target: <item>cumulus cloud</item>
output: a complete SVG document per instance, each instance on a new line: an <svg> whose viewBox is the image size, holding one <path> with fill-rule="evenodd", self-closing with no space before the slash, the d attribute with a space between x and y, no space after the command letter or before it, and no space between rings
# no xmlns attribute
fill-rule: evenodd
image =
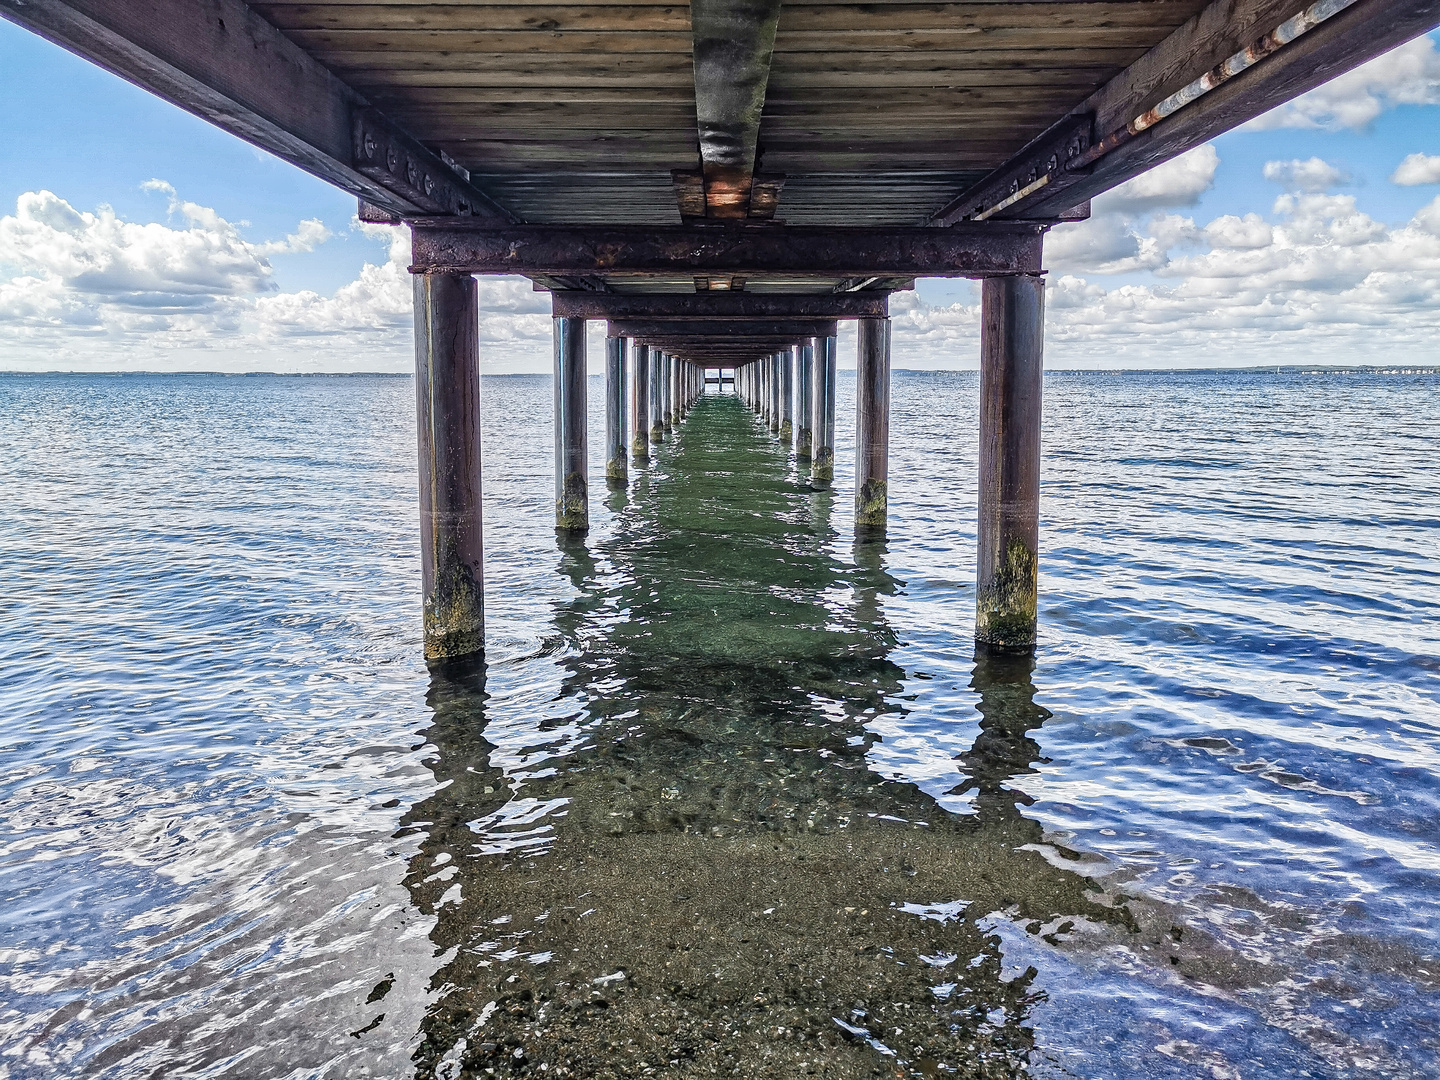
<svg viewBox="0 0 1440 1080"><path fill-rule="evenodd" d="M1314 193L1325 192L1350 181L1350 176L1342 170L1318 157L1312 157L1307 160L1269 161L1263 166L1263 176L1267 180L1281 184L1289 191Z"/></svg>
<svg viewBox="0 0 1440 1080"><path fill-rule="evenodd" d="M1353 197L1294 191L1277 199L1272 222L1256 214L1219 216L1202 227L1175 228L1174 219L1159 216L1137 234L1142 248L1149 244L1164 261L1147 283L1105 287L1083 272L1052 272L1047 291L1047 363L1053 366L1246 365L1281 362L1338 363L1436 363L1440 357L1440 196L1400 226L1386 226L1359 210ZM896 366L973 366L978 349L978 305L973 301L945 306L913 305L895 320L894 353Z"/></svg>
<svg viewBox="0 0 1440 1080"><path fill-rule="evenodd" d="M1059 270L1105 274L1115 274L1158 270L1167 264L1171 248L1198 238L1192 221L1184 216L1160 213L1165 210L1192 207L1213 184L1220 160L1213 145L1207 144L1174 158L1095 199L1089 221L1060 226L1051 232L1046 248L1048 264Z"/></svg>
<svg viewBox="0 0 1440 1080"><path fill-rule="evenodd" d="M1303 128L1334 130L1366 128L1387 109L1406 104L1440 104L1440 52L1431 38L1424 36L1411 41L1245 124L1246 129Z"/></svg>
<svg viewBox="0 0 1440 1080"><path fill-rule="evenodd" d="M1440 183L1440 156L1432 156L1421 153L1414 153L1407 156L1397 168L1390 178L1393 183L1403 186L1413 186Z"/></svg>
<svg viewBox="0 0 1440 1080"><path fill-rule="evenodd" d="M1213 185L1220 160L1213 144L1206 144L1165 162L1098 197L1093 208L1096 213L1135 213L1150 210L1193 206Z"/></svg>
<svg viewBox="0 0 1440 1080"><path fill-rule="evenodd" d="M108 206L83 212L49 190L21 194L14 213L0 218L0 271L0 365L23 368L72 367L165 367L406 370L412 362L412 292L408 230L356 223L352 227L387 246L387 258L363 266L355 279L328 296L307 290L287 292L276 286L271 255L311 251L331 237L319 220L302 221L284 239L252 241L212 209L181 199L170 184L154 179L145 188L166 195L172 223L123 221ZM499 366L532 366L549 348L548 302L520 278L481 279L481 345Z"/></svg>

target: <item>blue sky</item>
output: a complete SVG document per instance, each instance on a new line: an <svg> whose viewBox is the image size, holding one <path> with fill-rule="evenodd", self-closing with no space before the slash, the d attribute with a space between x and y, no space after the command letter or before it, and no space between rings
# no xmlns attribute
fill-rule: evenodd
<svg viewBox="0 0 1440 1080"><path fill-rule="evenodd" d="M404 370L410 361L403 245L392 230L358 227L351 197L5 21L0 21L0 147L0 369ZM1097 202L1092 221L1052 235L1048 364L1059 367L1196 366L1195 357L1223 352L1237 361L1440 363L1440 53L1433 34L1190 156ZM900 367L974 367L977 325L976 294L970 283L932 281L896 301L895 362ZM493 370L549 370L547 303L521 281L484 281L486 354ZM1410 155L1422 155L1409 177L1435 181L1397 184L1391 178Z"/></svg>

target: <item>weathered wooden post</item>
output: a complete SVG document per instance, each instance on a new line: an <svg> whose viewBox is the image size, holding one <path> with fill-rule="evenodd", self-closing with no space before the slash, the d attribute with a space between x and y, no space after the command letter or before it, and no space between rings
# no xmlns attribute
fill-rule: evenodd
<svg viewBox="0 0 1440 1080"><path fill-rule="evenodd" d="M650 359L648 346L636 342L632 349L631 405L630 409L631 451L634 462L638 465L647 465L649 461L650 393Z"/></svg>
<svg viewBox="0 0 1440 1080"><path fill-rule="evenodd" d="M606 343L606 481L610 487L624 487L628 477L626 442L625 406L626 340L622 337L608 337Z"/></svg>
<svg viewBox="0 0 1440 1080"><path fill-rule="evenodd" d="M663 442L665 437L664 424L664 404L663 400L665 379L664 357L660 350L652 348L650 352L649 378L650 388L649 436L651 443L657 444Z"/></svg>
<svg viewBox="0 0 1440 1080"><path fill-rule="evenodd" d="M794 380L793 348L787 348L776 356L780 367L779 392L779 438L788 448L793 444L794 438L793 410Z"/></svg>
<svg viewBox="0 0 1440 1080"><path fill-rule="evenodd" d="M587 377L585 319L564 317L552 319L554 346L554 409L556 529L580 534L588 530L588 471L586 425L587 411Z"/></svg>
<svg viewBox="0 0 1440 1080"><path fill-rule="evenodd" d="M781 401L782 379L780 356L779 352L768 357L767 366L769 373L768 419L769 430L772 434L779 435L781 427Z"/></svg>
<svg viewBox="0 0 1440 1080"><path fill-rule="evenodd" d="M673 433L675 423L674 412L673 387L673 375L675 363L674 357L669 354L663 354L662 391L662 421L665 431Z"/></svg>
<svg viewBox="0 0 1440 1080"><path fill-rule="evenodd" d="M833 480L834 464L836 388L837 378L837 339L834 335L817 339L818 352L815 363L813 401L813 444L811 474L812 483L818 487L828 487Z"/></svg>
<svg viewBox="0 0 1440 1080"><path fill-rule="evenodd" d="M683 386L683 373L684 361L672 356L670 360L671 370L671 394L672 408L671 425L672 429L677 428L684 415L685 408Z"/></svg>
<svg viewBox="0 0 1440 1080"><path fill-rule="evenodd" d="M416 274L413 279L415 330L420 523L421 527L424 653L427 660L441 660L484 652L484 614L482 554L480 408L477 286L473 277L461 274Z"/></svg>
<svg viewBox="0 0 1440 1080"><path fill-rule="evenodd" d="M986 278L982 288L982 299L976 641L1004 649L1029 650L1036 641L1038 526L1043 355L1044 279L1038 274Z"/></svg>
<svg viewBox="0 0 1440 1080"><path fill-rule="evenodd" d="M814 342L812 338L800 346L797 354L796 403L796 454L798 460L809 461L812 455L812 439Z"/></svg>
<svg viewBox="0 0 1440 1080"><path fill-rule="evenodd" d="M888 503L888 443L890 388L890 320L886 318L861 318L859 322L857 361L856 474L856 532L883 532L886 526Z"/></svg>

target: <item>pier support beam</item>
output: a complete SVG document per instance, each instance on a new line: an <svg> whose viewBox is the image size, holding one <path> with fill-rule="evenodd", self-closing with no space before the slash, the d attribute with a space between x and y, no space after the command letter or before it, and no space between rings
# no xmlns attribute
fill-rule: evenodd
<svg viewBox="0 0 1440 1080"><path fill-rule="evenodd" d="M674 432L673 374L675 363L674 357L668 354L662 354L662 384L661 388L662 410L662 425L666 432Z"/></svg>
<svg viewBox="0 0 1440 1080"><path fill-rule="evenodd" d="M552 321L554 344L554 414L555 456L556 529L572 533L583 533L588 530L587 386L585 319L555 317Z"/></svg>
<svg viewBox="0 0 1440 1080"><path fill-rule="evenodd" d="M464 274L420 274L413 277L415 321L419 493L422 557L424 655L428 661L484 653L484 615L482 553L480 407L477 286L474 278Z"/></svg>
<svg viewBox="0 0 1440 1080"><path fill-rule="evenodd" d="M628 479L625 412L626 394L626 339L621 336L606 339L606 481L610 487L623 487Z"/></svg>
<svg viewBox="0 0 1440 1080"><path fill-rule="evenodd" d="M793 445L794 437L793 412L794 386L794 348L788 348L777 356L780 366L779 393L779 438L788 448Z"/></svg>
<svg viewBox="0 0 1440 1080"><path fill-rule="evenodd" d="M670 362L671 410L670 425L672 430L678 427L684 416L685 407L683 383L683 370L686 364L678 358L671 357Z"/></svg>
<svg viewBox="0 0 1440 1080"><path fill-rule="evenodd" d="M1042 396L1044 280L1040 275L1026 274L985 280L982 296L976 640L1001 649L1029 650L1036 641L1038 520Z"/></svg>
<svg viewBox="0 0 1440 1080"><path fill-rule="evenodd" d="M632 348L632 370L630 408L631 454L636 466L649 464L650 422L650 350L646 345L636 342Z"/></svg>
<svg viewBox="0 0 1440 1080"><path fill-rule="evenodd" d="M817 339L812 408L813 430L811 475L812 485L827 489L833 481L834 465L836 391L837 375L837 337L830 336Z"/></svg>
<svg viewBox="0 0 1440 1080"><path fill-rule="evenodd" d="M661 443L665 440L664 406L665 366L663 353L653 347L650 351L649 376L650 395L649 430L650 443L655 444Z"/></svg>
<svg viewBox="0 0 1440 1080"><path fill-rule="evenodd" d="M796 441L795 446L797 459L808 462L812 457L813 375L815 348L813 339L799 347L797 355L796 378Z"/></svg>
<svg viewBox="0 0 1440 1080"><path fill-rule="evenodd" d="M884 532L886 525L888 506L888 440L890 393L890 322L888 318L867 318L859 320L857 363L856 466L856 532Z"/></svg>
<svg viewBox="0 0 1440 1080"><path fill-rule="evenodd" d="M779 435L781 428L781 397L782 379L780 354L776 353L769 357L767 363L769 374L768 421L769 430L772 434Z"/></svg>

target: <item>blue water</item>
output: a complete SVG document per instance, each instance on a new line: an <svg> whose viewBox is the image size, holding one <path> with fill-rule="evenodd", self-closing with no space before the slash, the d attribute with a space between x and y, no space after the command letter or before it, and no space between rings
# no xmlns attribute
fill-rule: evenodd
<svg viewBox="0 0 1440 1080"><path fill-rule="evenodd" d="M591 380L592 532L579 546L553 535L548 378L484 380L487 652L484 664L429 673L421 661L412 384L401 378L8 376L0 389L0 1077L705 1076L1426 1077L1440 1059L1440 502L1431 468L1440 431L1440 375L1238 372L1047 376L1039 650L1031 663L978 658L972 645L976 377L898 372L893 387L891 525L885 544L852 541L852 381L842 377L835 492L810 491L790 456L731 398L704 401L624 495L599 491L603 395Z"/></svg>

